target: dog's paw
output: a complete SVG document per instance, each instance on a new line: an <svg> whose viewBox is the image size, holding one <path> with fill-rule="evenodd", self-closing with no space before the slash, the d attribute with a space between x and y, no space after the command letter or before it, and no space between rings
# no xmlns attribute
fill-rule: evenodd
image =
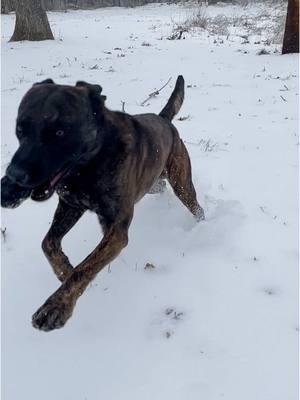
<svg viewBox="0 0 300 400"><path fill-rule="evenodd" d="M195 217L197 222L204 221L205 219L205 215L204 211L202 207L201 207L198 209L197 210L195 214Z"/></svg>
<svg viewBox="0 0 300 400"><path fill-rule="evenodd" d="M154 184L148 192L148 194L153 194L164 193L166 189L166 181L160 178L154 183Z"/></svg>
<svg viewBox="0 0 300 400"><path fill-rule="evenodd" d="M66 322L71 316L74 308L74 304L62 301L63 300L48 299L35 313L32 318L32 325L37 329L45 331L50 331L56 329L62 328Z"/></svg>

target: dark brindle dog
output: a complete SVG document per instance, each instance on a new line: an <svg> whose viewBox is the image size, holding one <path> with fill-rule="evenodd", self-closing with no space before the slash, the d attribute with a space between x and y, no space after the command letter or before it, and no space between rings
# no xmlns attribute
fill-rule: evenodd
<svg viewBox="0 0 300 400"><path fill-rule="evenodd" d="M184 94L184 77L179 76L174 90L167 104L159 115L152 114L130 115L120 112L114 112L107 109L104 104L106 97L101 95L101 86L78 81L75 87L54 84L50 79L36 84L26 93L19 107L16 128L19 146L1 182L3 207L15 207L28 197L38 201L46 200L56 191L59 197L59 203L50 229L42 243L43 250L57 277L62 283L58 289L33 316L32 322L34 327L46 331L62 327L71 316L77 300L97 274L118 255L128 242L128 229L131 222L135 203L147 193L159 179L167 178L176 195L198 220L204 219L204 213L197 201L195 190L192 181L190 160L186 149L171 121L182 105ZM62 239L81 217L87 209L96 213L103 229L103 239L91 254L74 269L61 248Z"/></svg>

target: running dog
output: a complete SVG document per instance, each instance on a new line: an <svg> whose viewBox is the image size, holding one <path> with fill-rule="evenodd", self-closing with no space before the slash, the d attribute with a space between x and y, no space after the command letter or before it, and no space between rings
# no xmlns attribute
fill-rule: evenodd
<svg viewBox="0 0 300 400"><path fill-rule="evenodd" d="M76 303L89 284L102 269L116 258L128 242L128 230L133 216L134 206L159 181L167 179L176 195L195 217L199 221L204 219L204 211L198 202L192 180L190 157L185 146L171 121L178 112L184 100L184 80L182 76L178 76L175 88L165 107L158 115L149 113L134 115L112 111L106 108L101 86L79 81L75 86L59 85L48 79L33 86L22 99L18 111L16 130L19 146L11 161L1 182L2 193L1 198L2 207L16 207L29 197L36 201L46 200L56 191L60 200L50 229L42 243L42 248L61 285L47 300L32 317L32 323L35 328L45 331L61 328L71 316ZM91 254L74 268L63 251L61 243L63 238L77 222L86 210L95 211L103 230L103 238Z"/></svg>

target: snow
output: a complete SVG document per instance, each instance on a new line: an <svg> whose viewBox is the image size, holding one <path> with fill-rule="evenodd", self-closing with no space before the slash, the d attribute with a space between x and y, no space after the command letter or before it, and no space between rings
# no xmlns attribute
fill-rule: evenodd
<svg viewBox="0 0 300 400"><path fill-rule="evenodd" d="M186 143L192 162L194 181L200 202L205 208L207 220L197 224L169 189L162 195L148 195L137 206L129 234L129 245L115 261L98 276L78 302L73 316L63 329L44 334L31 327L31 315L59 285L42 252L40 244L50 224L57 202L56 196L44 203L26 202L16 210L2 210L2 229L6 228L6 234L2 236L2 393L4 399L83 400L107 399L118 400L217 400L296 400L298 396L298 203L298 59L296 55L281 56L276 45L254 44L258 36L254 33L244 45L238 31L228 37L197 30L185 35L185 40L167 40L175 21L183 20L190 10L187 6L149 5L132 9L116 8L48 14L56 40L37 43L8 43L14 24L14 15L2 16L2 173L17 147L14 129L17 107L22 97L34 82L50 77L58 83L74 84L78 79L101 84L109 107L121 110L123 100L128 113L159 112L168 99L178 74L183 74L187 85L184 105L174 121ZM102 238L95 215L87 213L63 242L64 248L74 265L84 258ZM208 16L245 14L245 8L220 5L207 7ZM169 80L173 81L143 108L141 103L148 95ZM260 6L252 6L251 15L260 15ZM260 48L265 48L272 54L257 56ZM143 268L150 262L155 268Z"/></svg>

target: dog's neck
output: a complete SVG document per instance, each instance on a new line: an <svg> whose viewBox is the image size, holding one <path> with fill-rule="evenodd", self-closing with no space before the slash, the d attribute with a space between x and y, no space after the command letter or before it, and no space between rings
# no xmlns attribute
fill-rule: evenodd
<svg viewBox="0 0 300 400"><path fill-rule="evenodd" d="M113 154L115 149L120 150L120 145L125 153L128 147L130 147L131 139L131 135L125 134L123 133L128 131L128 122L125 122L124 117L124 113L112 111L104 107L98 115L95 115L96 126L94 126L95 132L95 139L89 150L80 158L78 164L83 165L89 163L103 151ZM120 125L124 127L124 129L120 129Z"/></svg>
<svg viewBox="0 0 300 400"><path fill-rule="evenodd" d="M95 133L94 142L90 146L90 147L86 153L80 157L79 164L87 164L93 160L101 151L106 142L106 138L114 131L114 126L112 112L105 108L97 115L95 113L95 124L93 128Z"/></svg>

